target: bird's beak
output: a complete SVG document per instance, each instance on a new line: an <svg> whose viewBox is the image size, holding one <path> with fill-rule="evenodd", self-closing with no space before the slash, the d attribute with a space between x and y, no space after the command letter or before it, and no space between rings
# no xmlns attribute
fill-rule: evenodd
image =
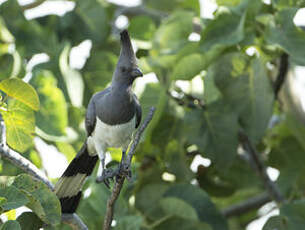
<svg viewBox="0 0 305 230"><path fill-rule="evenodd" d="M144 76L143 75L143 74L139 68L134 68L131 73L131 75L135 78Z"/></svg>

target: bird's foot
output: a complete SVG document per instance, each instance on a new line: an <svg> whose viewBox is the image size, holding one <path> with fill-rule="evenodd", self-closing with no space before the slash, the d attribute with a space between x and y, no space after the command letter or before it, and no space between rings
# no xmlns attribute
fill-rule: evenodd
<svg viewBox="0 0 305 230"><path fill-rule="evenodd" d="M97 183L101 183L103 182L110 190L110 180L113 181L114 181L114 177L117 180L123 176L130 182L132 177L132 172L131 174L130 166L126 164L121 162L118 167L119 168L114 169L114 170L110 168L106 169L104 169L101 176L97 177L96 181Z"/></svg>
<svg viewBox="0 0 305 230"><path fill-rule="evenodd" d="M117 169L114 170L110 168L108 169L104 169L101 176L97 177L96 182L99 183L103 182L106 186L109 190L110 188L110 180L114 181L115 176L116 178L119 173L119 170Z"/></svg>

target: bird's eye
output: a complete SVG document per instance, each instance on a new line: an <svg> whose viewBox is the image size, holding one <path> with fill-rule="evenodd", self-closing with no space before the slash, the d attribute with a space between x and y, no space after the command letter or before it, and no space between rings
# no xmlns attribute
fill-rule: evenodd
<svg viewBox="0 0 305 230"><path fill-rule="evenodd" d="M121 71L124 72L128 71L127 70L127 68L125 67L121 67Z"/></svg>

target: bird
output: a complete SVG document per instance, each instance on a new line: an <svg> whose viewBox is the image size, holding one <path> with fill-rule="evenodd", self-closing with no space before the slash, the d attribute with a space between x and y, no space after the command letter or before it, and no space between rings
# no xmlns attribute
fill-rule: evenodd
<svg viewBox="0 0 305 230"><path fill-rule="evenodd" d="M138 128L141 121L142 113L141 106L138 99L132 90L132 86L135 79L143 75L137 64L136 57L132 47L129 34L127 30L123 30L120 34L121 48L120 55L115 69L112 78L110 86L103 90L94 94L90 100L87 108L85 120L85 126L87 134L87 138L78 153L68 166L56 184L54 190L61 203L62 213L75 213L82 194L81 188L85 180L92 172L99 159L100 163L97 177L99 181L104 182L109 188L109 179L112 179L118 172L124 162L127 150L132 138L134 131ZM105 169L105 154L109 147L118 148L122 148L122 159L117 170Z"/></svg>

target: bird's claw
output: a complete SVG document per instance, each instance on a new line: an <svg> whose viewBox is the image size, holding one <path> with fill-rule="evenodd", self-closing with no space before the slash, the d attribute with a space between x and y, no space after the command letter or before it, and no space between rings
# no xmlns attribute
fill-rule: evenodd
<svg viewBox="0 0 305 230"><path fill-rule="evenodd" d="M113 183L114 179L114 177L117 181L120 177L124 176L130 183L132 176L132 172L131 174L130 166L126 164L122 163L120 163L117 169L114 170L110 168L108 169L104 169L102 175L95 180L99 183L103 182L109 190L110 188L110 179Z"/></svg>
<svg viewBox="0 0 305 230"><path fill-rule="evenodd" d="M119 170L114 170L110 168L108 169L104 169L101 176L96 179L97 182L99 183L103 182L106 186L109 190L110 188L110 180L114 181L114 177L116 177L119 172L117 171Z"/></svg>

